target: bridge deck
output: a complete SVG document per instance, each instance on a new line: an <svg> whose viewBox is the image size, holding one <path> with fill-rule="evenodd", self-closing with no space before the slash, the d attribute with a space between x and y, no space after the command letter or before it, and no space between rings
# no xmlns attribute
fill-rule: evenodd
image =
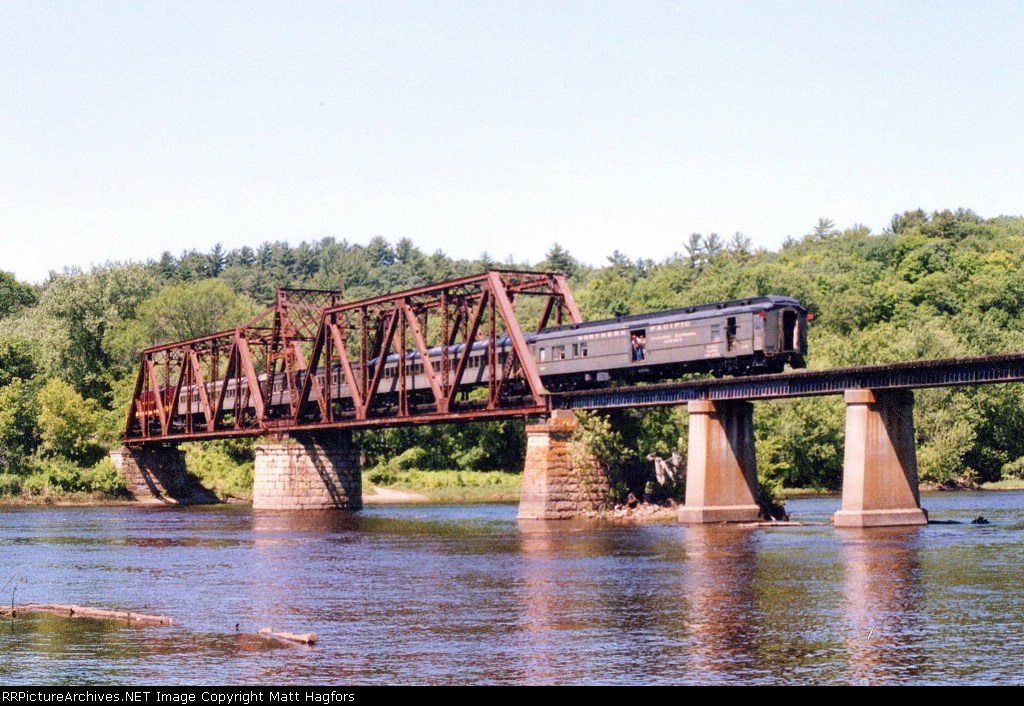
<svg viewBox="0 0 1024 706"><path fill-rule="evenodd" d="M904 363L819 370L807 370L763 376L662 383L552 394L549 399L552 409L600 409L620 407L659 406L675 405L694 400L752 400L840 394L849 389L906 389L1016 382L1024 382L1024 352L977 357L913 361Z"/></svg>
<svg viewBox="0 0 1024 706"><path fill-rule="evenodd" d="M222 429L184 433L171 432L157 437L126 439L127 444L185 441L265 434L304 432L346 428L358 428L534 416L544 414L550 409L568 409L579 410L680 405L693 400L758 400L838 394L855 389L908 389L1018 382L1024 382L1024 352L977 357L914 361L902 363L817 370L804 370L780 374L722 379L704 379L547 394L547 407L523 400L520 407L473 410L467 413L428 413L406 418L390 417L304 422L283 419L246 429Z"/></svg>

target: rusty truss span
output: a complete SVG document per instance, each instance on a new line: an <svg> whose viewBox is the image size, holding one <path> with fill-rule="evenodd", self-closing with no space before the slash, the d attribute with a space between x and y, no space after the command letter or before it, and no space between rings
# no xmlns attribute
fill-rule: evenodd
<svg viewBox="0 0 1024 706"><path fill-rule="evenodd" d="M339 291L280 289L274 307L236 329L144 350L122 440L129 445L260 435L282 436L299 431L445 422L542 414L548 410L545 390L525 334L582 321L564 275L556 273L491 270L485 273L345 304Z"/></svg>

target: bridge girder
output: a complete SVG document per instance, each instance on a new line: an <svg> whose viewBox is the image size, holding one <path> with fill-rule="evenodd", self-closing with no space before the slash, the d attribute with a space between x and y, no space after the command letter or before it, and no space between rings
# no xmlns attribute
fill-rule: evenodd
<svg viewBox="0 0 1024 706"><path fill-rule="evenodd" d="M234 330L144 350L123 436L127 444L165 442L288 433L346 427L367 427L477 419L520 417L547 411L547 397L520 323L535 318L532 328L543 331L548 325L582 321L565 276L559 273L491 270L481 274L344 304L338 291L279 289L275 306ZM480 392L468 390L457 383L480 352L483 358ZM388 367L392 362L391 389L381 389ZM531 297L541 300L537 305L524 304ZM336 395L345 386L345 397Z"/></svg>

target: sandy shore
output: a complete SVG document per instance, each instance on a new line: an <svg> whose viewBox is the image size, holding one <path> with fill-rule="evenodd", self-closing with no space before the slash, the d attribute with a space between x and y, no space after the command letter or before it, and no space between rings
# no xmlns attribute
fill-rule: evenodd
<svg viewBox="0 0 1024 706"><path fill-rule="evenodd" d="M430 502L430 498L422 494L373 486L363 489L363 504L413 503L423 503Z"/></svg>

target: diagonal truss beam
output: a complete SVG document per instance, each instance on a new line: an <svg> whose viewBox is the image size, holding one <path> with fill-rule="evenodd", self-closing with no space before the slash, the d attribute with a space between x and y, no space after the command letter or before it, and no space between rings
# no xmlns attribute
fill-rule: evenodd
<svg viewBox="0 0 1024 706"><path fill-rule="evenodd" d="M542 404L545 393L536 364L532 357L522 332L517 323L515 314L507 290L503 287L498 273L492 271L487 275L490 286L490 292L505 324L507 333L511 340L515 354L521 366L535 403Z"/></svg>
<svg viewBox="0 0 1024 706"><path fill-rule="evenodd" d="M275 307L235 330L145 350L127 419L125 438L129 442L291 432L328 426L377 425L530 415L547 406L547 396L530 348L530 335L550 325L582 321L564 275L555 273L491 270L484 273L350 303L341 303L339 293L310 290L280 290ZM539 307L525 301L530 297L543 297Z"/></svg>

